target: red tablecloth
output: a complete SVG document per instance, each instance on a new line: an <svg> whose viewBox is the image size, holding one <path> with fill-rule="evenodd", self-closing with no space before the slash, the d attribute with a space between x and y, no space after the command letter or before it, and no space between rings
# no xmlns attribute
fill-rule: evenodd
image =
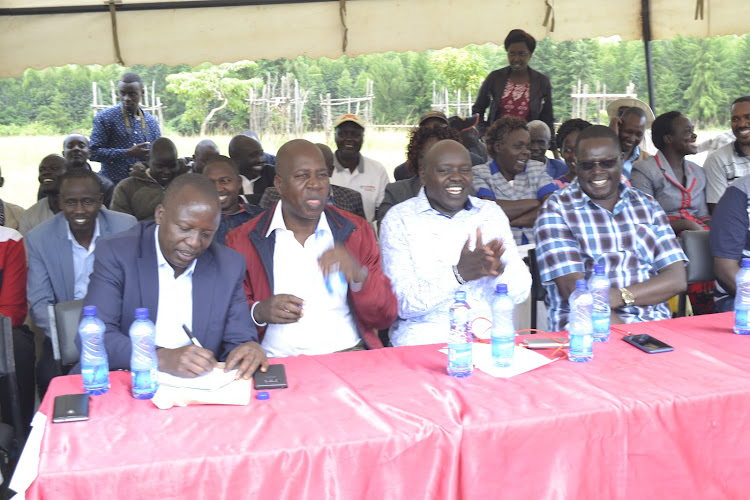
<svg viewBox="0 0 750 500"><path fill-rule="evenodd" d="M649 333L675 347L673 352L648 355L619 340L617 332L606 344L596 344L594 361L584 364L561 361L510 379L495 379L478 370L469 379L454 379L445 374L446 357L435 345L284 359L290 388L271 392L270 401L253 401L247 407L207 406L158 410L149 402L130 398L128 373L112 373L112 389L105 395L92 398L89 422L47 425L41 453L39 477L27 493L27 499L204 499L208 498L311 499L453 499L457 498L570 499L750 499L750 338L731 333L732 313L626 326L633 333ZM54 379L40 410L50 416L54 396L81 391L79 376Z"/></svg>

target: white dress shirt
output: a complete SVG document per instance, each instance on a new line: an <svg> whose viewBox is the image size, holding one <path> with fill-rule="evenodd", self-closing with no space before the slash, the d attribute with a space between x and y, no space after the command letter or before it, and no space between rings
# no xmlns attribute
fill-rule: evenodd
<svg viewBox="0 0 750 500"><path fill-rule="evenodd" d="M192 330L193 299L192 294L192 278L197 259L176 278L174 276L174 270L162 253L159 243L159 225L155 229L155 241L158 271L159 288L158 301L158 308L155 325L156 329L156 346L172 349L182 347L189 344L190 340L183 328L183 324Z"/></svg>
<svg viewBox="0 0 750 500"><path fill-rule="evenodd" d="M334 245L333 236L324 213L320 217L316 230L302 245L295 239L294 233L286 228L282 213L282 201L279 200L266 236L275 231L275 242L273 267L274 285L273 294L292 294L304 300L303 315L297 322L286 324L268 324L262 345L269 357L277 357L304 354L324 354L346 349L355 346L361 339L347 300L347 284L333 287L329 293L324 276L318 262L320 255Z"/></svg>
<svg viewBox="0 0 750 500"><path fill-rule="evenodd" d="M469 197L466 207L450 218L432 208L422 187L417 196L392 207L382 221L380 242L384 273L390 278L398 303L399 318L390 338L393 346L446 343L449 329L449 311L456 290L465 290L472 318L492 318L489 303L497 284L507 284L509 295L517 305L526 299L530 291L531 279L528 269L519 256L507 217L496 202ZM476 228L481 229L484 244L496 238L503 241L505 251L501 259L505 269L499 277L485 277L459 285L451 267L457 265L464 245L470 237L469 250L476 249ZM475 322L475 329L486 329L489 322Z"/></svg>
<svg viewBox="0 0 750 500"><path fill-rule="evenodd" d="M361 193L365 215L368 221L374 221L376 208L383 200L385 193L385 188L389 181L388 175L383 165L375 160L360 155L360 162L353 172L342 166L334 154L334 170L330 178L330 184L351 188Z"/></svg>
<svg viewBox="0 0 750 500"><path fill-rule="evenodd" d="M74 275L74 299L76 300L84 298L87 292L90 275L93 271L95 243L100 234L100 228L98 218L95 222L95 229L88 249L79 244L72 233L68 224L67 229L67 234L72 246L73 265Z"/></svg>

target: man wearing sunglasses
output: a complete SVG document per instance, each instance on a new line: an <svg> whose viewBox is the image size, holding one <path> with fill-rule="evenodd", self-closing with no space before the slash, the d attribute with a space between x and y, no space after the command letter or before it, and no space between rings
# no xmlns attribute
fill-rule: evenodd
<svg viewBox="0 0 750 500"><path fill-rule="evenodd" d="M665 301L686 289L685 256L671 228L665 213L654 199L627 185L621 179L623 164L619 140L615 132L605 126L591 126L581 132L576 143L577 179L563 189L553 193L541 208L535 227L540 275L547 292L548 328L553 331L566 328L569 310L567 299L575 288L576 279L589 279L595 264L604 264L611 284L610 297L613 324L666 319L672 316Z"/></svg>

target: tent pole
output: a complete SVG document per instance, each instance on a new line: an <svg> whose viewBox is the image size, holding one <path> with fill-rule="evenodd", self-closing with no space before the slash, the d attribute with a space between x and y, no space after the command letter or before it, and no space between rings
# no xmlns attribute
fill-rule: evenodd
<svg viewBox="0 0 750 500"><path fill-rule="evenodd" d="M654 113L656 115L656 111L654 103L654 86L651 47L651 35L650 8L650 0L642 0L642 25L644 45L647 80L649 99L649 105Z"/></svg>

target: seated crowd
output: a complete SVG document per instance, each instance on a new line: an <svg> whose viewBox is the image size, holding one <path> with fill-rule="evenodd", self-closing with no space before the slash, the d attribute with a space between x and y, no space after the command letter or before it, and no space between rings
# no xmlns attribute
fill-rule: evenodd
<svg viewBox="0 0 750 500"><path fill-rule="evenodd" d="M464 289L477 317L487 313L487 303L497 284L504 283L516 305L528 299L532 279L518 247L535 243L551 332L568 327L568 299L578 279L590 277L595 264L604 264L611 283L612 324L670 318L668 300L686 289L686 258L675 235L686 230L709 230L718 279L716 310L731 310L740 258L750 257L750 96L733 102L730 120L736 140L711 154L702 168L685 158L697 151L691 119L675 111L655 117L644 103L617 108L609 126L593 125L581 119L568 120L552 131L547 119L525 121L533 115L497 117L481 135L479 116L448 118L438 110L425 114L410 134L404 164L396 168L394 183L383 165L362 154L366 124L358 115L346 114L334 121L336 150L298 138L285 143L274 157L264 151L258 136L249 130L232 138L225 156L212 140L199 141L191 159L181 159L173 142L162 136L156 121L139 106L144 86L138 76L127 72L118 83L122 104L97 114L90 140L77 133L64 138L62 155L49 154L39 162L39 201L27 210L5 202L0 203L0 313L12 318L25 423L31 419L35 389L43 396L52 377L61 375L52 359L48 305L78 299L96 307L106 326L105 341L112 369L128 368L131 347L127 335L136 307L147 307L156 326L159 369L180 376L198 376L223 360L247 379L257 368L266 370L267 358L446 342L449 309L455 291ZM23 325L27 312L45 337L36 363L32 333ZM690 290L692 299L713 301L713 282ZM657 153L649 156L640 143L649 124ZM191 329L203 348L192 344L182 327ZM87 160L101 161L101 172L93 172Z"/></svg>

